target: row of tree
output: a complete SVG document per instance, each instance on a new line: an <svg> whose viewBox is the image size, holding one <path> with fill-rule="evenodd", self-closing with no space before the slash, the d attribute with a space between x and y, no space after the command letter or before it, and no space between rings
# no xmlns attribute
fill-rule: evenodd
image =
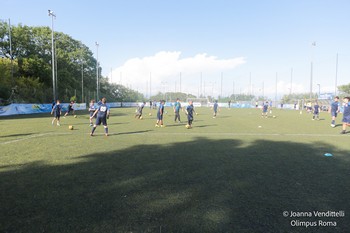
<svg viewBox="0 0 350 233"><path fill-rule="evenodd" d="M0 22L0 99L5 100L9 99L13 102L51 102L53 99L53 93L51 35L51 29L48 27L32 27L20 25L9 27L8 22ZM69 101L73 96L79 101L87 101L96 97L96 61L90 49L84 44L61 32L55 32L54 37L57 83L57 97L63 101ZM144 96L140 93L120 85L110 84L107 79L101 75L101 68L99 68L100 86L100 96L105 96L111 101L132 101L143 100Z"/></svg>

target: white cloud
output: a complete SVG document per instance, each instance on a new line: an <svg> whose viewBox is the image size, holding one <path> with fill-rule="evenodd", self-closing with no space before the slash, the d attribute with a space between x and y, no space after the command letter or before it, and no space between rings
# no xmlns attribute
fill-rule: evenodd
<svg viewBox="0 0 350 233"><path fill-rule="evenodd" d="M128 60L121 66L113 70L108 76L112 78L112 82L129 86L149 96L149 81L151 75L152 88L152 95L160 91L175 91L177 84L177 91L179 91L180 85L180 71L182 75L181 84L182 82L182 91L197 94L198 90L198 79L201 73L207 78L214 74L217 76L222 72L232 70L238 66L246 63L245 58L241 57L225 59L220 59L214 56L210 56L206 53L198 54L192 57L181 58L181 52L177 51L172 52L166 51L161 51L152 56L140 58L133 58Z"/></svg>

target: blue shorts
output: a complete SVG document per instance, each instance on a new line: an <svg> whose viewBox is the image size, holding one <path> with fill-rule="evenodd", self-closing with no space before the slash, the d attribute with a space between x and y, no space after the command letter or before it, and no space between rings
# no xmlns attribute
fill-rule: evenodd
<svg viewBox="0 0 350 233"><path fill-rule="evenodd" d="M96 124L97 125L101 125L102 122L102 125L107 126L107 121L106 117L97 117L95 125Z"/></svg>
<svg viewBox="0 0 350 233"><path fill-rule="evenodd" d="M337 117L337 112L335 111L331 111L331 116L333 117Z"/></svg>
<svg viewBox="0 0 350 233"><path fill-rule="evenodd" d="M95 111L90 111L90 117L92 117ZM96 118L96 115L93 117Z"/></svg>
<svg viewBox="0 0 350 233"><path fill-rule="evenodd" d="M60 118L60 114L55 113L54 116L56 118L59 120Z"/></svg>
<svg viewBox="0 0 350 233"><path fill-rule="evenodd" d="M343 117L342 123L343 122L344 123L348 123L349 125L350 121L350 116L347 116Z"/></svg>
<svg viewBox="0 0 350 233"><path fill-rule="evenodd" d="M158 121L159 120L163 120L163 115L161 115L158 111L157 116Z"/></svg>
<svg viewBox="0 0 350 233"><path fill-rule="evenodd" d="M187 115L187 117L189 121L193 121L193 115Z"/></svg>

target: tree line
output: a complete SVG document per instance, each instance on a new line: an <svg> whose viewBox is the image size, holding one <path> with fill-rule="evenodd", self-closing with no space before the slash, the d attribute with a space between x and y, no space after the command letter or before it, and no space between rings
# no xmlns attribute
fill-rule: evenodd
<svg viewBox="0 0 350 233"><path fill-rule="evenodd" d="M52 54L51 29L48 27L32 27L20 24L16 26L9 27L8 22L0 22L0 100L21 103L39 102L40 103L51 103L53 99ZM79 102L87 102L91 99L96 99L96 76L97 70L96 61L91 50L80 41L74 39L70 36L61 32L54 32L55 59L55 63L57 78L57 97L62 101L66 102L73 99ZM144 100L144 96L140 93L123 86L109 83L107 78L101 75L102 70L99 66L100 96L106 97L110 102L127 101L140 101Z"/></svg>

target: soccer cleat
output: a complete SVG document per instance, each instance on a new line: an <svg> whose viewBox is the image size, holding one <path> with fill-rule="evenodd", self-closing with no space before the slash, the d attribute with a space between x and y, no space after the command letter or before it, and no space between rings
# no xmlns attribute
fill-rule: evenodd
<svg viewBox="0 0 350 233"><path fill-rule="evenodd" d="M110 135L106 134L104 135L107 137Z"/></svg>
<svg viewBox="0 0 350 233"><path fill-rule="evenodd" d="M165 125L161 125L162 128L166 126Z"/></svg>
<svg viewBox="0 0 350 233"><path fill-rule="evenodd" d="M93 136L93 133L90 133L90 136Z"/></svg>
<svg viewBox="0 0 350 233"><path fill-rule="evenodd" d="M57 126L60 126L60 123L57 123Z"/></svg>
<svg viewBox="0 0 350 233"><path fill-rule="evenodd" d="M334 128L335 126L335 124L331 124L331 127Z"/></svg>
<svg viewBox="0 0 350 233"><path fill-rule="evenodd" d="M157 125L156 123L155 127L159 127L158 123Z"/></svg>
<svg viewBox="0 0 350 233"><path fill-rule="evenodd" d="M92 125L94 124L90 123L90 127L94 126Z"/></svg>
<svg viewBox="0 0 350 233"><path fill-rule="evenodd" d="M342 130L340 134L346 134L346 131L344 130Z"/></svg>

